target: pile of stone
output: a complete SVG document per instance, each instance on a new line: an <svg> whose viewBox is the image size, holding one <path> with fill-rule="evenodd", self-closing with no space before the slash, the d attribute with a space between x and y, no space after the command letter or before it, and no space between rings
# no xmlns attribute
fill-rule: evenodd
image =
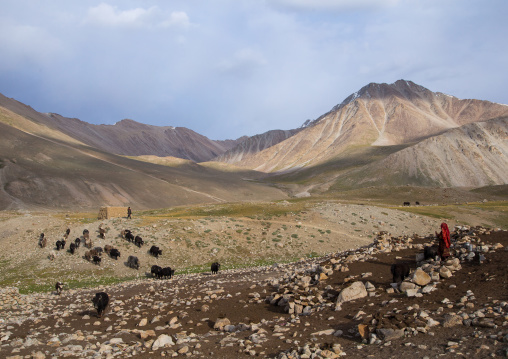
<svg viewBox="0 0 508 359"><path fill-rule="evenodd" d="M347 354L342 351L341 345L337 343L329 348L322 348L318 345L312 345L312 346L308 344L302 347L298 347L297 349L288 350L280 353L274 358L279 359L300 359L317 358L315 359L324 358L338 358Z"/></svg>

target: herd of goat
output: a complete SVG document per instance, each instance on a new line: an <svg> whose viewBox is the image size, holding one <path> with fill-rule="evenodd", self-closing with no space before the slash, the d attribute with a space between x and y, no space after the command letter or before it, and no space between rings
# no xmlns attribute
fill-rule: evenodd
<svg viewBox="0 0 508 359"><path fill-rule="evenodd" d="M104 248L100 247L93 247L93 242L90 237L90 233L88 229L84 229L81 237L78 237L69 244L68 253L75 254L77 249L82 245L88 249L84 255L85 259L99 266L102 260L101 255L105 253L117 261L121 254L119 250L110 245L105 245ZM160 279L170 279L176 271L170 267L161 267L157 265L153 265L150 272L153 277ZM120 232L121 237L141 248L145 244L142 238L138 235L134 236L130 230L125 229ZM56 241L55 246L57 251L64 250L70 234L70 228L68 228L61 239ZM139 270L140 264L138 257L130 255L127 259L126 264L128 267ZM149 250L149 254L157 258L162 255L162 251L158 246L152 245ZM101 222L98 229L99 237L105 240L106 236L106 230ZM47 243L47 239L43 233L41 233L38 244L42 248L46 247ZM211 270L212 274L217 274L221 265L217 261L211 264ZM55 287L57 294L61 292L62 285L59 281ZM50 261L56 257L53 251L49 256Z"/></svg>

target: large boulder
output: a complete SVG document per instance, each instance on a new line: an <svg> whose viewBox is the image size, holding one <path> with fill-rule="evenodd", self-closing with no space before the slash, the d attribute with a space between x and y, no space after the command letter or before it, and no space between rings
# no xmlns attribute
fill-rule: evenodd
<svg viewBox="0 0 508 359"><path fill-rule="evenodd" d="M413 273L412 282L420 286L424 286L431 282L431 277L425 272L421 269L419 268Z"/></svg>
<svg viewBox="0 0 508 359"><path fill-rule="evenodd" d="M337 303L339 304L361 298L367 297L368 294L366 289L364 283L360 281L358 281L353 283L348 287L342 290L339 295L337 299Z"/></svg>
<svg viewBox="0 0 508 359"><path fill-rule="evenodd" d="M163 347L170 346L174 345L173 338L165 334L161 334L155 341L152 345L152 350L156 350Z"/></svg>
<svg viewBox="0 0 508 359"><path fill-rule="evenodd" d="M224 330L224 327L231 324L230 320L227 318L218 318L214 325L214 329L217 330L221 331Z"/></svg>

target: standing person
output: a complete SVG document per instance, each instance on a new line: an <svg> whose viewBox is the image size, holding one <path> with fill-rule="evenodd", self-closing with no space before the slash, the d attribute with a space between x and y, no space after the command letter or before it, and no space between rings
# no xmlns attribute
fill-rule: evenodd
<svg viewBox="0 0 508 359"><path fill-rule="evenodd" d="M450 244L451 246L450 237L450 232L448 227L446 223L443 222L441 225L441 232L438 234L436 231L436 235L439 241L438 253L442 260L446 260L450 255Z"/></svg>
<svg viewBox="0 0 508 359"><path fill-rule="evenodd" d="M127 215L127 219L131 219L132 211L130 206L129 206L127 211L128 217Z"/></svg>

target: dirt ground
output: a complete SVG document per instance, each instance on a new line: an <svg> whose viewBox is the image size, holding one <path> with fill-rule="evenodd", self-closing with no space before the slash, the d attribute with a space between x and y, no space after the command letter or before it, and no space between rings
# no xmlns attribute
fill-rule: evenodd
<svg viewBox="0 0 508 359"><path fill-rule="evenodd" d="M377 232L386 231L394 235L430 234L439 228L440 220L389 208L324 201L313 205L310 209L299 212L288 212L278 216L261 216L237 217L215 216L195 218L163 218L147 220L135 214L133 219L115 218L101 221L91 218L82 218L55 213L25 213L14 215L4 213L0 222L0 244L4 250L0 254L0 263L3 274L0 284L18 286L23 292L50 290L57 280L66 282L75 287L79 283L108 278L105 282L146 277L152 265L176 267L178 274L206 270L212 262L219 261L224 269L294 261L300 259L363 246L371 243ZM121 256L117 261L103 255L100 267L84 259L86 248L80 247L73 256L68 252L69 244L77 237L82 237L83 229L88 229L94 246L104 247L107 243L119 249ZM140 248L122 238L119 233L126 228L143 238L145 245ZM68 227L71 231L65 250L56 251L55 242L61 239ZM125 265L129 255L138 257L141 264L140 271L135 271ZM159 246L164 253L158 258L151 256L147 250L153 245ZM49 245L42 249L37 246L40 233L45 234ZM101 223L107 230L106 239L99 238L98 228ZM55 261L47 259L51 253L55 254ZM453 220L450 225L457 224Z"/></svg>
<svg viewBox="0 0 508 359"><path fill-rule="evenodd" d="M282 353L307 346L313 351L331 349L338 344L347 357L360 358L370 357L391 358L398 356L421 358L504 357L508 348L508 282L507 261L508 231L496 231L478 235L479 243L500 243L502 248L486 253L484 262L463 262L460 270L437 284L437 289L420 297L408 297L402 293L389 293L391 279L390 266L396 262L408 262L413 270L416 266L415 255L422 252L421 245L433 242L432 232L439 227L439 221L381 208L324 203L303 214L272 219L270 232L286 233L290 229L298 229L298 239L307 231L308 249L321 250L328 255L321 258L306 258L284 265L271 265L252 268L221 270L218 275L210 275L209 270L191 274L179 274L169 280L147 279L148 266L144 264L138 272L139 279L113 285L99 284L91 289L70 289L72 281L61 296L50 293L15 296L16 304L3 297L0 312L0 357L29 356L37 352L48 356L89 357L124 357L151 358L155 356L183 356L219 358L258 357L284 357ZM297 316L286 313L282 307L267 304L264 299L277 290L274 281L282 280L292 273L303 272L319 264L325 266L351 248L366 246L375 239L367 236L368 231L355 231L363 220L367 226L375 224L393 229L392 237L411 238L410 245L387 252L377 253L365 260L350 261L345 272L337 270L315 285L315 291L325 290L332 295L321 309L306 315ZM84 271L91 275L108 272L119 276L134 271L119 262L106 257L100 268L78 257L62 252L54 262L47 261L45 255L50 249L38 250L33 241L40 230L57 235L64 232L68 220L29 214L1 221L4 232L2 263L8 269L21 266L41 270L42 265L52 269L55 276L67 272L66 265L74 272ZM403 319L416 318L424 311L440 324L401 338L368 344L359 334L359 325L372 323L373 318ZM212 233L220 228L227 232L232 223L244 226L235 239L239 241L247 227L260 232L259 243L267 223L254 225L258 219L246 218L238 222L226 218L215 220L168 221L169 236L176 239L179 233ZM375 295L342 304L342 310L334 311L335 295L355 280L368 281L376 287ZM469 325L442 326L446 316L458 312L495 319L494 326ZM105 317L98 319L90 301L97 291L106 291L112 300ZM152 349L153 341L162 333L174 338L175 345L161 349ZM282 251L288 246L297 253L302 248L289 241L287 234L269 250ZM232 332L218 331L213 328L217 320L226 317L236 329ZM164 264L177 262L176 254L164 252L158 261L150 262L147 254L142 261ZM127 220L117 219L106 223L112 232L124 227ZM351 240L340 246L323 240L335 236ZM161 222L138 228L168 231ZM79 231L85 226L92 228L95 222L73 226L71 231ZM8 253L25 247L26 257ZM214 257L203 255L195 261L210 262ZM120 242L125 240L109 236L105 239ZM15 243L16 233L26 241ZM49 276L40 279L41 283L54 280ZM378 218L391 218L380 225ZM468 297L468 307L464 306L464 297ZM202 248L186 247L188 251Z"/></svg>

